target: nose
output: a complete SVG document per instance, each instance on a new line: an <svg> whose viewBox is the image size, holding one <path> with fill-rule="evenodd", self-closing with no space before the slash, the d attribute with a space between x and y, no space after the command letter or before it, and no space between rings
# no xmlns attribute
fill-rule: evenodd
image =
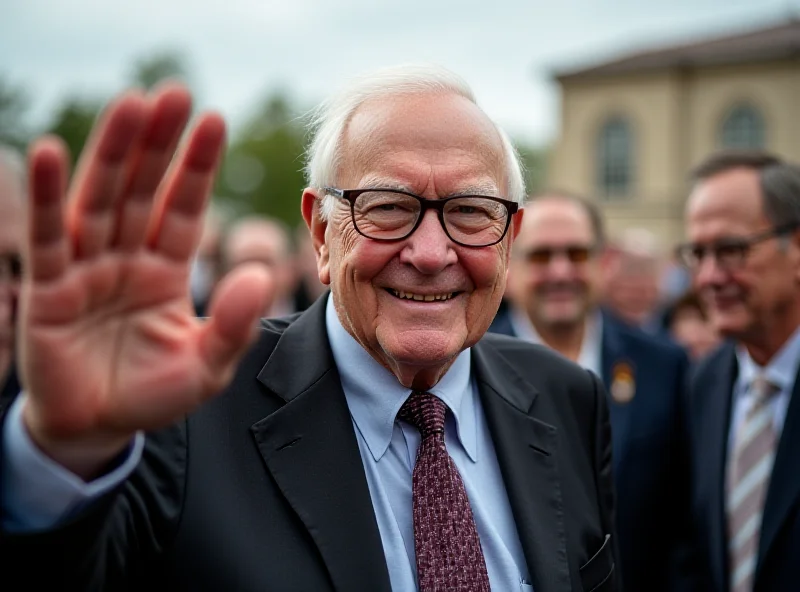
<svg viewBox="0 0 800 592"><path fill-rule="evenodd" d="M430 275L438 273L447 267L457 262L457 254L455 250L455 245L446 234L435 211L429 209L423 216L416 230L406 241L400 253L400 261L405 264L411 265L424 274Z"/></svg>
<svg viewBox="0 0 800 592"><path fill-rule="evenodd" d="M715 257L707 255L699 261L697 268L693 272L693 282L696 289L702 289L708 286L719 285L725 282L726 274L718 264Z"/></svg>
<svg viewBox="0 0 800 592"><path fill-rule="evenodd" d="M569 260L567 256L563 253L556 253L547 265L547 274L551 279L562 280L571 278L574 273L574 265Z"/></svg>

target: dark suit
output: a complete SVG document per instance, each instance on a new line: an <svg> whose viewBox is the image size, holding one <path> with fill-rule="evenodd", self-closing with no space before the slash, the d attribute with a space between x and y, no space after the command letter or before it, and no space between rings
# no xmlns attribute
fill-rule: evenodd
<svg viewBox="0 0 800 592"><path fill-rule="evenodd" d="M15 575L27 584L60 582L49 589L112 590L318 591L322 590L388 592L391 585L353 425L325 332L325 297L304 313L289 320L264 322L260 339L242 363L229 389L178 425L148 436L144 459L119 492L54 531L40 535L0 535L0 557L5 591ZM489 334L473 348L473 369L523 549L536 592L616 591L614 570L613 507L609 422L601 384L589 373L541 348Z"/></svg>
<svg viewBox="0 0 800 592"><path fill-rule="evenodd" d="M20 392L21 388L17 374L15 365L12 364L9 369L5 377L0 377L0 400L7 399L12 399Z"/></svg>
<svg viewBox="0 0 800 592"><path fill-rule="evenodd" d="M601 359L603 379L608 393L619 392L613 383L629 371L633 376L634 388L630 402L619 402L610 396L609 400L614 456L613 462L617 499L616 526L618 534L621 579L624 590L633 592L684 591L691 576L688 562L690 529L689 518L689 470L684 400L688 358L680 348L626 325L607 314L602 315ZM498 314L489 331L515 335L509 311Z"/></svg>
<svg viewBox="0 0 800 592"><path fill-rule="evenodd" d="M708 581L701 586L703 592L728 592L728 566L724 492L732 398L738 367L734 344L726 343L697 366L692 376L690 393L691 399L692 453L694 461L694 486L693 512L702 554L697 563L706 568ZM800 380L796 379L777 451L765 504L755 576L755 592L797 592L800 588Z"/></svg>

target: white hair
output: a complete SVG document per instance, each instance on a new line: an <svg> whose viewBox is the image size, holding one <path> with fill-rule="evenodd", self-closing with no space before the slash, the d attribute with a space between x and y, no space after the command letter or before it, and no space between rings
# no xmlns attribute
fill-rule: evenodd
<svg viewBox="0 0 800 592"><path fill-rule="evenodd" d="M463 79L445 68L432 65L403 65L384 69L353 79L350 84L322 104L313 112L310 124L311 140L307 154L305 173L309 186L320 189L327 186L333 186L342 160L342 141L345 128L356 111L365 101L378 97L421 94L454 94L464 98L477 105L473 92ZM524 202L526 194L521 160L508 135L498 125L494 124L501 139L507 168L507 198L520 204ZM334 198L328 195L323 199L320 213L323 219L328 219L334 207Z"/></svg>
<svg viewBox="0 0 800 592"><path fill-rule="evenodd" d="M10 174L13 182L17 185L17 194L20 199L25 199L27 190L27 171L25 161L19 151L7 145L0 143L0 170L4 170Z"/></svg>

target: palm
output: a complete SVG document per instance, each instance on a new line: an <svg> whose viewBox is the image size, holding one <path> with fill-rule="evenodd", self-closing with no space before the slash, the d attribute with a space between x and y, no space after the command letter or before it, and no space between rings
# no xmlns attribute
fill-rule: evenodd
<svg viewBox="0 0 800 592"><path fill-rule="evenodd" d="M223 285L212 309L213 319L202 323L194 317L188 294L188 268L201 226L204 209L223 141L224 127L218 116L208 115L197 122L180 156L173 161L174 152L189 113L189 96L182 88L172 86L148 99L131 93L113 103L95 129L71 185L66 205L62 199L65 158L59 147L46 139L32 151L32 201L29 246L30 271L24 282L21 303L21 345L23 378L29 397L29 419L43 440L88 439L113 433L127 438L133 431L158 427L176 419L222 388L248 341L253 321L263 306L265 287L261 275L243 273Z"/></svg>

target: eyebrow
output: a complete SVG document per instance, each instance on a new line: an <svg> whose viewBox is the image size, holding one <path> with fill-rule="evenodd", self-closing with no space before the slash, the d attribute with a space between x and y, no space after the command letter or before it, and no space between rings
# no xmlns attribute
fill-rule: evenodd
<svg viewBox="0 0 800 592"><path fill-rule="evenodd" d="M481 184L470 185L460 190L444 196L441 198L475 195L491 197L500 197L497 187L493 184L489 183L479 183ZM373 178L369 178L359 187L365 189L391 189L414 193L408 186L393 180L377 177Z"/></svg>

